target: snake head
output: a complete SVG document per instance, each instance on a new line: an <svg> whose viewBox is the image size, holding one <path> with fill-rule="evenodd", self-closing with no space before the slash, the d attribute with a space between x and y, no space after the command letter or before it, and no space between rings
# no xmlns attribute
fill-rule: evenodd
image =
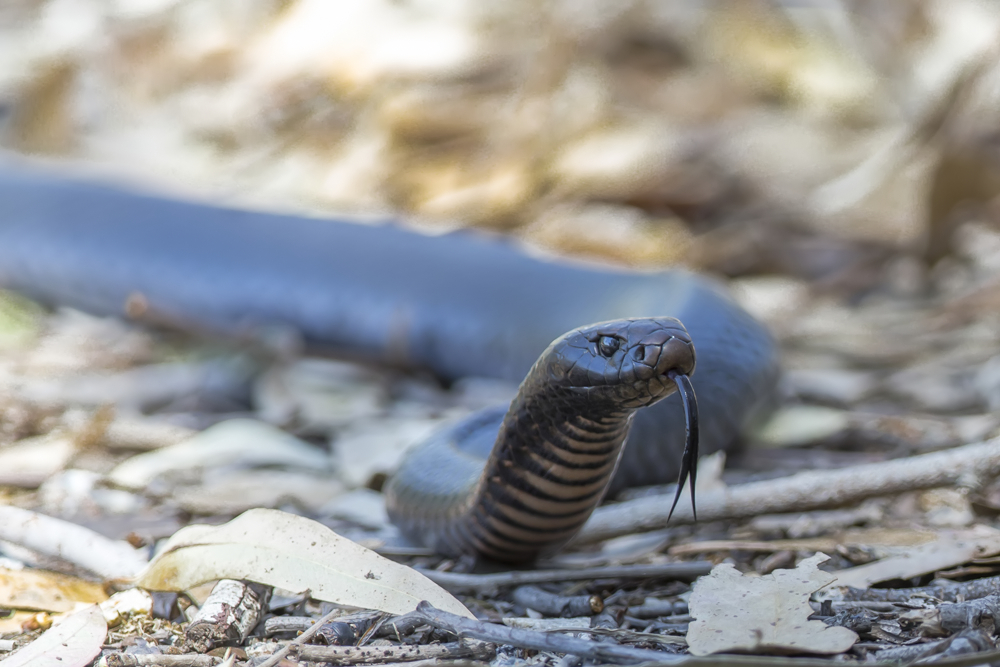
<svg viewBox="0 0 1000 667"><path fill-rule="evenodd" d="M675 509L686 481L690 480L691 503L694 511L699 437L699 424L697 402L689 377L695 370L695 351L690 336L679 320L664 317L619 320L600 323L573 330L555 341L540 358L548 378L549 389L557 400L578 404L582 400L598 421L602 415L621 415L652 404L676 391L680 393L684 409L686 437L677 489L670 513Z"/></svg>
<svg viewBox="0 0 1000 667"><path fill-rule="evenodd" d="M553 389L588 400L597 410L604 404L611 408L631 410L650 405L672 393L677 387L670 374L690 375L695 369L695 351L690 336L680 321L667 317L613 320L578 328L557 339L540 359Z"/></svg>

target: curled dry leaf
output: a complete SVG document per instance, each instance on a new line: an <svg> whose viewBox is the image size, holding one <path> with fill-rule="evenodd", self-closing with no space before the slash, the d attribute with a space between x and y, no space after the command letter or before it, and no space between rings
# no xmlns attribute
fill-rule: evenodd
<svg viewBox="0 0 1000 667"><path fill-rule="evenodd" d="M420 600L427 600L437 607L470 618L474 617L458 600L415 570L387 559L335 533L318 522L276 510L256 509L244 513L228 523L218 526L193 525L178 531L138 579L137 584L150 590L183 591L208 581L220 579L245 579L294 591L309 590L316 599L399 614L413 611Z"/></svg>
<svg viewBox="0 0 1000 667"><path fill-rule="evenodd" d="M0 661L0 667L83 667L91 664L93 660L100 652L107 634L107 627L104 616L99 607L95 605L89 605L73 613L44 633L35 641L18 651L10 657Z"/></svg>
<svg viewBox="0 0 1000 667"><path fill-rule="evenodd" d="M859 638L853 631L842 627L828 627L821 621L808 621L813 611L809 604L811 594L833 582L835 577L816 568L818 564L829 558L824 554L819 553L803 561L793 570L775 570L772 574L759 577L744 576L728 563L716 566L708 576L700 578L695 584L689 602L690 613L696 619L691 623L687 638L691 653L700 656L725 651L736 651L771 654L786 653L840 654L849 649Z"/></svg>

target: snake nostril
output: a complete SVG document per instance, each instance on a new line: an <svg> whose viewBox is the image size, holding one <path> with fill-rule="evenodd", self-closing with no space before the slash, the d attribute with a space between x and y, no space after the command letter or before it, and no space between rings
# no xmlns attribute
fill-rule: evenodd
<svg viewBox="0 0 1000 667"><path fill-rule="evenodd" d="M637 345L633 350L633 357L635 360L640 362L644 361L645 355L645 346L641 345Z"/></svg>

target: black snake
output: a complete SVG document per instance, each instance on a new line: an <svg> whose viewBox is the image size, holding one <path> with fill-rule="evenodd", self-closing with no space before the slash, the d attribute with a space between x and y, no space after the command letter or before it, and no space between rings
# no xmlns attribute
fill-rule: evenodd
<svg viewBox="0 0 1000 667"><path fill-rule="evenodd" d="M294 328L312 349L391 364L429 369L445 381L467 376L489 376L521 381L551 341L582 325L626 318L671 316L682 321L697 348L698 370L691 380L700 404L702 452L728 448L773 401L777 374L777 349L765 328L737 305L710 279L680 271L642 273L593 268L537 259L509 243L466 232L431 237L386 224L376 225L238 210L138 193L22 168L0 166L0 286L18 290L45 303L67 305L100 314L130 316L237 335L277 326ZM678 393L637 412L610 489L676 479L685 440L685 413ZM454 458L461 459L493 443L504 414L496 410L466 425ZM431 497L409 496L416 516L431 506ZM453 477L465 479L468 473L456 459ZM522 558L522 553L492 553L499 557ZM403 477L423 474L416 468L402 471ZM559 527L580 522L576 516Z"/></svg>

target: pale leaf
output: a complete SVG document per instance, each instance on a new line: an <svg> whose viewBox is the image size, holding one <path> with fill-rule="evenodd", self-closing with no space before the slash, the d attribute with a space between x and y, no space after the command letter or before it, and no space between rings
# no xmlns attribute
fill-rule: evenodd
<svg viewBox="0 0 1000 667"><path fill-rule="evenodd" d="M76 608L79 603L100 603L108 598L100 585L74 577L41 570L22 569L17 571L0 568L0 608L22 610L26 609L55 612L69 612Z"/></svg>
<svg viewBox="0 0 1000 667"><path fill-rule="evenodd" d="M849 649L859 638L853 631L842 627L829 627L821 621L807 620L813 611L809 604L811 594L833 582L835 577L816 568L818 564L829 558L824 554L819 553L801 562L795 570L775 570L772 574L759 577L744 576L729 564L717 565L710 574L696 581L689 602L690 614L696 619L690 625L687 638L691 654L700 656L721 652L840 654Z"/></svg>
<svg viewBox="0 0 1000 667"><path fill-rule="evenodd" d="M102 649L107 633L107 625L103 614L98 606L90 605L79 610L68 616L41 635L38 639L18 651L10 657L0 661L0 667L83 667L90 664Z"/></svg>
<svg viewBox="0 0 1000 667"><path fill-rule="evenodd" d="M181 529L168 542L165 548L139 577L137 585L150 590L183 591L208 581L226 578L245 579L294 591L309 590L314 598L341 604L401 614L414 610L419 601L426 600L440 609L472 618L471 613L455 598L414 569L389 560L335 533L320 523L295 515L268 509L255 509L244 513L228 523L218 526L195 525Z"/></svg>
<svg viewBox="0 0 1000 667"><path fill-rule="evenodd" d="M970 529L958 531L941 531L935 541L910 548L906 552L863 565L834 572L837 586L847 586L867 588L876 583L893 579L908 579L941 570L952 568L977 558L986 558L1000 553L1000 531L984 526L976 526Z"/></svg>

